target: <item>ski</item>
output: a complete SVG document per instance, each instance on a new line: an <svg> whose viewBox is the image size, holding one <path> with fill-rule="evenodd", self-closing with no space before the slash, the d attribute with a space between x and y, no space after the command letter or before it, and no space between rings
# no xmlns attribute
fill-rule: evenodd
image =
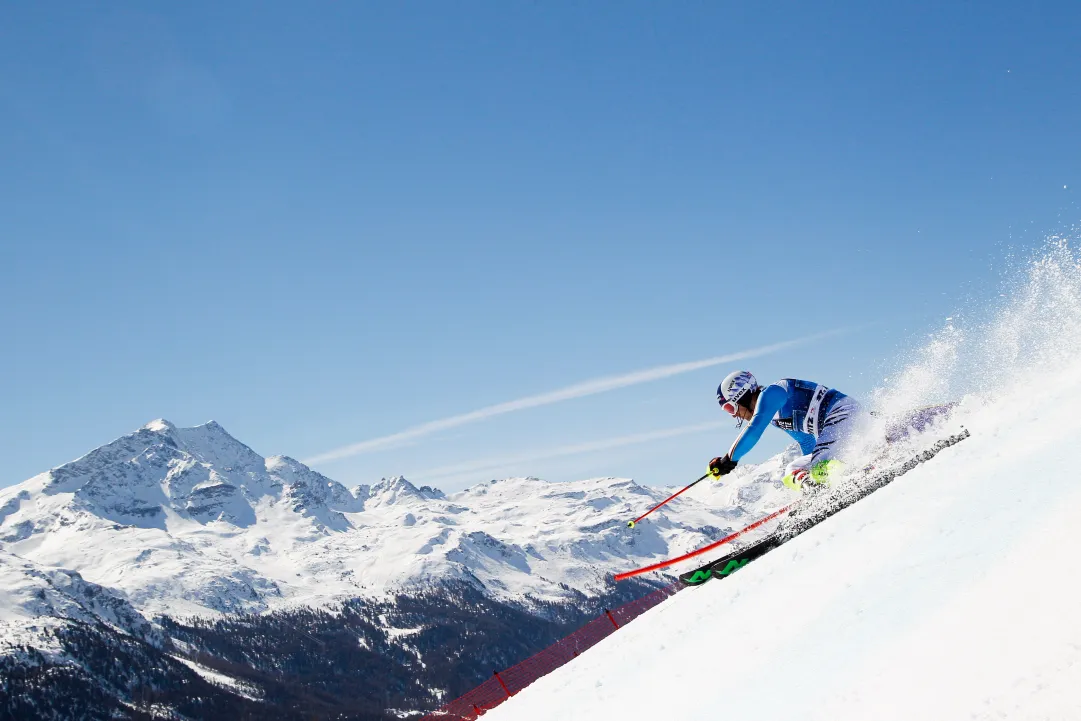
<svg viewBox="0 0 1081 721"><path fill-rule="evenodd" d="M678 575L679 581L685 586L693 586L700 585L715 577L720 578L726 577L780 545L787 539L783 539L777 534L772 534L767 537L745 549L734 552L694 570Z"/></svg>
<svg viewBox="0 0 1081 721"><path fill-rule="evenodd" d="M693 570L678 575L678 579L685 586L698 586L714 578L724 578L828 518L869 495L920 464L929 460L946 448L957 444L971 435L967 428L940 441L895 468L859 479L834 491L820 492L803 500L789 515L774 532L745 549L733 552Z"/></svg>

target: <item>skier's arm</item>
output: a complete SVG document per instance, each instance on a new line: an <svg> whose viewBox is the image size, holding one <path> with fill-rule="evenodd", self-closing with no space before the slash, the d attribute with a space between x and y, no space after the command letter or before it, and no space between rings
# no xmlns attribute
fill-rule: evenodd
<svg viewBox="0 0 1081 721"><path fill-rule="evenodd" d="M754 414L746 427L735 441L728 455L734 461L738 461L753 448L760 438L765 429L778 411L783 407L787 397L786 391L780 386L774 384L764 387L759 396Z"/></svg>

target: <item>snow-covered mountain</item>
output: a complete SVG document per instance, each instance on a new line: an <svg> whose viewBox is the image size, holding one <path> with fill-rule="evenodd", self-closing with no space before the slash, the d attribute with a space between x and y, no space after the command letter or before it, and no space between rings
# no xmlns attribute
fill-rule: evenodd
<svg viewBox="0 0 1081 721"><path fill-rule="evenodd" d="M120 595L98 585L86 581L75 571L44 567L0 549L0 621L0 652L14 645L27 644L40 648L40 635L27 632L37 630L24 622L32 619L35 625L49 627L67 621L90 623L104 622L129 634L150 638L155 634L150 623Z"/></svg>
<svg viewBox="0 0 1081 721"><path fill-rule="evenodd" d="M646 591L640 584L613 589L608 574L689 550L715 538L789 495L778 483L783 456L759 467L743 467L722 486L702 484L630 530L625 523L667 496L671 489L646 488L626 479L604 478L562 484L524 477L486 482L450 496L399 477L351 490L286 456L261 457L214 422L183 429L159 419L122 438L0 493L0 678L25 684L0 688L0 700L62 716L89 702L101 714L117 713L142 693L148 705L183 713L201 698L212 699L218 710L203 717L232 718L249 713L261 695L273 695L280 718L320 705L306 694L338 684L335 700L322 711L334 717L362 710L355 718L382 719L387 708L425 709L490 673L491 664L510 665L593 617L606 603L619 603ZM300 664L284 681L280 669ZM310 640L318 643L302 653L296 649ZM316 675L305 669L330 664ZM158 690L146 697L147 682Z"/></svg>
<svg viewBox="0 0 1081 721"><path fill-rule="evenodd" d="M527 477L487 482L449 496L436 489L415 486L401 476L351 490L286 456L261 457L214 422L192 428L178 428L161 419L68 463L0 492L0 543L10 561L77 575L123 599L147 616L256 612L291 606L323 606L356 597L376 597L445 580L466 580L493 597L520 602L573 600L579 594L594 595L605 590L607 573L694 548L737 524L742 517L786 492L775 483L780 457L764 468L741 470L734 483L685 495L631 531L625 522L665 497L667 492L613 477L558 484Z"/></svg>

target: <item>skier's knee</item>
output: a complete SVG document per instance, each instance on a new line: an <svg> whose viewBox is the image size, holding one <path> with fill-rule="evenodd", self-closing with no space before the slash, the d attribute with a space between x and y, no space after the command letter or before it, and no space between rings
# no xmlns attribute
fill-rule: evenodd
<svg viewBox="0 0 1081 721"><path fill-rule="evenodd" d="M821 485L829 485L830 478L840 472L844 465L842 462L836 459L828 459L813 464L810 471L811 479L814 482Z"/></svg>

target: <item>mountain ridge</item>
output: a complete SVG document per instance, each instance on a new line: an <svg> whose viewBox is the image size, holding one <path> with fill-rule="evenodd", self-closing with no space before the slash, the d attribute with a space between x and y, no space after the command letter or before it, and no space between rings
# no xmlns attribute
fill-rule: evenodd
<svg viewBox="0 0 1081 721"><path fill-rule="evenodd" d="M398 476L350 489L287 455L261 456L213 421L186 429L157 418L139 429L17 485L0 490L0 545L9 552L46 567L72 570L132 601L148 619L159 613L207 614L263 611L295 604L324 606L355 596L386 596L402 589L446 581L468 581L493 596L525 605L538 600L570 602L575 594L595 595L605 589L605 574L614 564L633 563L701 543L732 522L731 503L707 503L684 497L654 516L653 522L631 533L624 518L662 499L667 493L624 479L609 478L559 483L524 477L487 481L451 495Z"/></svg>
<svg viewBox="0 0 1081 721"><path fill-rule="evenodd" d="M625 519L664 498L668 492L614 477L556 484L530 477L487 481L451 495L396 475L350 489L287 455L260 456L213 421L187 429L158 419L97 449L0 492L0 708L15 709L15 717L39 714L150 719L162 707L191 717L231 719L255 714L270 721L308 714L384 721L401 715L386 709L429 709L489 675L491 664L507 666L553 642L602 611L648 592L649 582L610 587L608 571L699 545L751 508L731 509L739 494L730 488L703 489L698 499L681 497L631 532ZM747 483L768 482L769 470L742 469Z"/></svg>

